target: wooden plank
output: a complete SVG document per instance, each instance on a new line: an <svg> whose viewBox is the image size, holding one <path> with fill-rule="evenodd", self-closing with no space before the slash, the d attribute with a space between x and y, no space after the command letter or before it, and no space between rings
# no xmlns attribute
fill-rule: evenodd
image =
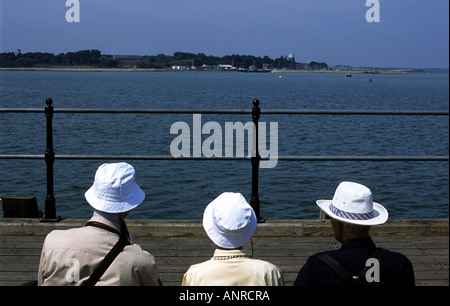
<svg viewBox="0 0 450 306"><path fill-rule="evenodd" d="M39 261L39 257L36 262L30 263L20 263L18 262L10 263L6 265L2 266L1 271L3 275L3 272L30 272L37 273L37 271L36 266L37 268Z"/></svg>
<svg viewBox="0 0 450 306"><path fill-rule="evenodd" d="M199 221L193 220L184 221L132 220L129 222L134 242L155 256L164 285L180 285L183 276L190 265L209 260L216 247L205 234ZM269 261L283 270L286 285L292 285L299 271L310 255L320 251L340 248L340 244L332 238L329 222L290 220L273 220L263 225L258 225L258 233L244 246L257 258ZM416 276L417 285L449 285L449 259L448 220L415 221L394 220L382 230L374 231L373 239L377 245L405 254L412 261ZM44 224L34 221L25 220L7 221L0 219L0 285L18 285L36 278L42 244L47 233L54 229L64 229L82 225L85 220L67 220L61 224ZM434 230L427 227L437 226ZM415 225L420 228L412 229Z"/></svg>
<svg viewBox="0 0 450 306"><path fill-rule="evenodd" d="M0 273L4 268L4 267L10 264L17 263L22 264L26 264L30 263L38 265L40 259L40 255L38 256L18 256L14 255L12 256L0 256ZM37 272L37 267L36 270Z"/></svg>
<svg viewBox="0 0 450 306"><path fill-rule="evenodd" d="M151 220L129 219L127 223L131 234L135 237L143 236L144 237L166 237L170 236L175 237L206 237L201 220ZM330 226L328 221L323 222L318 220L268 220L264 223L259 223L254 237L284 237L289 236L293 237L297 236L308 237L332 237ZM448 236L449 230L448 223L448 219L424 220L390 220L384 224L371 229L372 236L428 236ZM82 226L88 220L76 219L66 219L59 222L51 223L42 223L35 219L5 219L0 219L0 235L23 235L32 236L45 235L55 229L64 229Z"/></svg>
<svg viewBox="0 0 450 306"><path fill-rule="evenodd" d="M21 273L13 272L2 272L0 275L0 280L3 281L9 280L14 281L26 281L36 279L37 275L37 272L19 272Z"/></svg>
<svg viewBox="0 0 450 306"><path fill-rule="evenodd" d="M42 249L17 248L3 248L1 249L0 250L0 256L31 256L35 255L40 256L41 250Z"/></svg>

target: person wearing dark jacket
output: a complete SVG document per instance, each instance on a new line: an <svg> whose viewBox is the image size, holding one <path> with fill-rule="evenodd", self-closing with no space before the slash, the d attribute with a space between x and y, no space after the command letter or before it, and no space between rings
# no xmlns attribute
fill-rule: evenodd
<svg viewBox="0 0 450 306"><path fill-rule="evenodd" d="M335 286L347 284L369 284L407 286L415 286L415 279L412 264L408 258L402 254L378 248L380 256L375 256L376 246L369 234L370 226L384 224L388 218L388 211L380 204L373 201L371 190L363 185L351 182L342 182L337 188L332 200L317 200L317 204L331 219L331 225L333 230L334 238L343 244L340 249L322 252L311 256L299 272L293 286Z"/></svg>

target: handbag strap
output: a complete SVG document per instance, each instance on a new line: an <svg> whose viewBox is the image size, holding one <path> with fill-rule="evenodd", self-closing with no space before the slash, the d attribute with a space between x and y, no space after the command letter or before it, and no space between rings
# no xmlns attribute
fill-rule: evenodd
<svg viewBox="0 0 450 306"><path fill-rule="evenodd" d="M90 221L85 224L88 226L92 226L108 230L119 235L120 237L118 241L97 267L92 274L89 279L82 284L84 286L94 286L98 281L114 260L118 255L123 250L125 246L130 244L127 237L116 230L102 223L93 221Z"/></svg>

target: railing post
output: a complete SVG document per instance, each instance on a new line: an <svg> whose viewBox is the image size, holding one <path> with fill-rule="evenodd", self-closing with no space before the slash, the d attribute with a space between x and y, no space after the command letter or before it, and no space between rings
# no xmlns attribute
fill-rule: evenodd
<svg viewBox="0 0 450 306"><path fill-rule="evenodd" d="M260 201L258 193L258 184L259 168L259 164L261 159L258 146L259 145L258 134L258 127L259 119L261 111L259 105L260 103L258 99L253 100L252 117L253 122L254 126L253 141L253 150L251 159L252 169L252 193L251 197L250 204L254 211L256 216L259 223L263 223L264 219L260 215Z"/></svg>
<svg viewBox="0 0 450 306"><path fill-rule="evenodd" d="M47 193L45 201L45 212L41 222L57 222L61 220L61 218L56 216L56 208L54 195L53 180L53 167L55 156L53 145L52 121L54 110L52 105L53 101L49 97L46 101L46 106L44 110L46 118L46 145L45 160L47 168Z"/></svg>

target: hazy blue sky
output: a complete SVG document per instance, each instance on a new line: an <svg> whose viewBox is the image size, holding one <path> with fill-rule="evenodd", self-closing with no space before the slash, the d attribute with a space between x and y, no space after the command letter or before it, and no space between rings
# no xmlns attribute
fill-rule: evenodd
<svg viewBox="0 0 450 306"><path fill-rule="evenodd" d="M121 54L154 55L161 53L169 55L179 51L221 56L231 54L249 54L274 58L293 52L299 62L324 61L330 65L345 64L356 66L402 67L449 67L449 0L380 0L380 22L367 23L366 18L366 0L80 0L80 22L70 23L66 21L66 0L0 0L0 52L15 51L19 48L24 52L35 51L57 53L90 49L97 49L108 55L115 49Z"/></svg>

